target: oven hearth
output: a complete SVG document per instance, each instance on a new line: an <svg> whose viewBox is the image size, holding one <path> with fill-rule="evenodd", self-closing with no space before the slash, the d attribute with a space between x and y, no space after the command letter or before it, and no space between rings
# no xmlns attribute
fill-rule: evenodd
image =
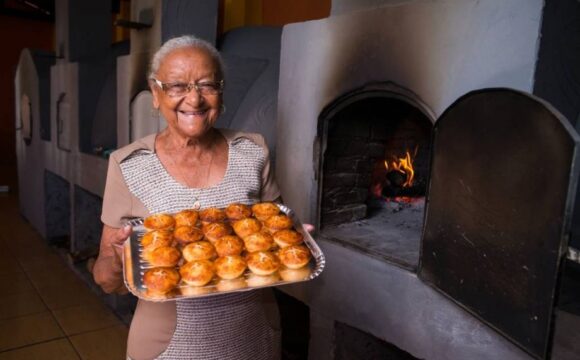
<svg viewBox="0 0 580 360"><path fill-rule="evenodd" d="M415 271L419 260L420 241L424 214L424 197L418 197L409 202L374 200L369 205L366 218L354 221L325 227L321 234L322 237L362 251L372 256L392 262L404 268Z"/></svg>

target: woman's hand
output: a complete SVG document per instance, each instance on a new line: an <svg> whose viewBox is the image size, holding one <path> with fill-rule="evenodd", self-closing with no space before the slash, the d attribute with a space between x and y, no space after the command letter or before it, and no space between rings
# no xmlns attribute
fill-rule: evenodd
<svg viewBox="0 0 580 360"><path fill-rule="evenodd" d="M97 284L107 293L126 293L127 291L124 285L122 273L122 248L123 244L131 234L132 228L128 225L122 228L114 228L104 225L101 240L99 255L95 263L93 270L93 276Z"/></svg>
<svg viewBox="0 0 580 360"><path fill-rule="evenodd" d="M304 223L303 226L303 227L308 233L312 234L315 230L315 226L311 224Z"/></svg>

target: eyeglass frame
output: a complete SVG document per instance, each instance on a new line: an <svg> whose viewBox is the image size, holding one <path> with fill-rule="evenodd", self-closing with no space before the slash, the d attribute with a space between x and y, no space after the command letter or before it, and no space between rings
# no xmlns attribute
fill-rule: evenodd
<svg viewBox="0 0 580 360"><path fill-rule="evenodd" d="M153 77L149 78L164 92L167 96L175 98L179 97L183 97L188 95L194 88L199 95L217 95L223 92L224 83L223 79L216 82L211 82L218 84L220 89L215 93L203 93L200 89L200 85L196 82L191 82L187 83L187 92L182 95L172 96L167 94L166 86L170 85L181 84L186 84L179 82L163 82ZM209 83L208 81L204 83Z"/></svg>

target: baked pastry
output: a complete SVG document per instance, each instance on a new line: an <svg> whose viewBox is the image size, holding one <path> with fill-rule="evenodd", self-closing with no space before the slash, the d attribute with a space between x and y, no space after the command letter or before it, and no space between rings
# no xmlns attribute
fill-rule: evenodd
<svg viewBox="0 0 580 360"><path fill-rule="evenodd" d="M311 256L310 252L308 248L302 245L292 245L282 248L277 254L279 258L280 262L288 268L293 269L297 269L303 267L309 263Z"/></svg>
<svg viewBox="0 0 580 360"><path fill-rule="evenodd" d="M282 266L278 272L281 278L285 281L300 281L308 279L312 271L310 267L306 266L298 269L292 269Z"/></svg>
<svg viewBox="0 0 580 360"><path fill-rule="evenodd" d="M188 262L182 266L180 268L179 272L183 281L188 284L195 286L203 286L210 282L215 274L214 265L211 261L207 260L195 260L197 261Z"/></svg>
<svg viewBox="0 0 580 360"><path fill-rule="evenodd" d="M254 215L258 220L263 221L271 216L279 214L280 210L278 206L271 202L264 202L260 203L252 205L252 211Z"/></svg>
<svg viewBox="0 0 580 360"><path fill-rule="evenodd" d="M196 241L202 240L204 235L201 229L192 226L186 225L182 225L176 227L174 231L174 237L177 242L178 243L183 246Z"/></svg>
<svg viewBox="0 0 580 360"><path fill-rule="evenodd" d="M176 269L171 267L159 267L146 270L143 276L143 282L148 292L153 295L157 294L161 295L166 294L171 291L176 287L180 280L180 276Z"/></svg>
<svg viewBox="0 0 580 360"><path fill-rule="evenodd" d="M182 255L186 262L189 262L197 260L210 260L217 256L214 246L210 242L202 240L191 243L185 246L182 250Z"/></svg>
<svg viewBox="0 0 580 360"><path fill-rule="evenodd" d="M282 248L293 245L297 245L303 242L303 235L295 230L285 229L287 230L281 230L274 233L273 236L274 241L278 246Z"/></svg>
<svg viewBox="0 0 580 360"><path fill-rule="evenodd" d="M181 293L181 295L186 296L196 296L205 295L210 293L214 291L214 288L210 286L180 286L179 289Z"/></svg>
<svg viewBox="0 0 580 360"><path fill-rule="evenodd" d="M244 248L244 245L242 241L238 236L232 235L227 235L218 239L214 244L217 253L220 257L232 255L240 255Z"/></svg>
<svg viewBox="0 0 580 360"><path fill-rule="evenodd" d="M247 287L247 283L245 278L241 276L233 279L220 279L217 283L215 288L219 291L231 291L236 290Z"/></svg>
<svg viewBox="0 0 580 360"><path fill-rule="evenodd" d="M257 219L251 218L246 218L239 220L235 221L232 225L235 232L239 237L243 238L257 232L262 228L262 224Z"/></svg>
<svg viewBox="0 0 580 360"><path fill-rule="evenodd" d="M233 231L230 225L225 223L209 223L202 226L202 230L207 240L213 243L223 236L230 235Z"/></svg>
<svg viewBox="0 0 580 360"><path fill-rule="evenodd" d="M156 230L150 231L144 234L141 239L141 243L144 248L154 248L164 246L171 246L173 242L173 231L165 229L163 230Z"/></svg>
<svg viewBox="0 0 580 360"><path fill-rule="evenodd" d="M262 251L266 251L271 249L274 244L273 236L268 233L260 231L250 235L243 238L246 250L249 252Z"/></svg>
<svg viewBox="0 0 580 360"><path fill-rule="evenodd" d="M248 254L246 258L247 265L251 272L258 275L269 275L277 271L280 265L280 261L273 253L266 251L256 251Z"/></svg>
<svg viewBox="0 0 580 360"><path fill-rule="evenodd" d="M275 215L268 218L263 222L264 228L268 231L273 234L278 231L292 228L293 222L288 216L283 214L278 214L280 215Z"/></svg>
<svg viewBox="0 0 580 360"><path fill-rule="evenodd" d="M174 247L168 246L161 246L163 247L152 248L148 248L144 249L143 254L143 258L153 266L160 267L165 267L176 266L181 258L181 254L179 250Z"/></svg>
<svg viewBox="0 0 580 360"><path fill-rule="evenodd" d="M159 214L154 214L145 218L143 224L146 229L150 231L152 230L167 229L173 229L175 225L175 219L170 215L162 213L157 213Z"/></svg>
<svg viewBox="0 0 580 360"><path fill-rule="evenodd" d="M199 214L197 210L189 209L185 210L183 210L179 212L174 215L175 222L175 226L177 227L182 226L196 226L199 218Z"/></svg>
<svg viewBox="0 0 580 360"><path fill-rule="evenodd" d="M217 258L214 263L217 275L223 279L233 279L238 277L242 275L246 268L246 263L240 255L233 255L229 256L225 256Z"/></svg>
<svg viewBox="0 0 580 360"><path fill-rule="evenodd" d="M237 203L233 203L233 204L228 205L225 210L226 215L228 219L232 221L250 217L252 215L252 211L250 207L246 205Z"/></svg>
<svg viewBox="0 0 580 360"><path fill-rule="evenodd" d="M280 275L276 272L273 273L269 275L258 275L253 273L249 274L246 280L248 286L252 287L256 287L267 286L275 283L279 281L280 281Z"/></svg>
<svg viewBox="0 0 580 360"><path fill-rule="evenodd" d="M225 211L214 207L210 207L200 211L199 213L199 217L203 224L218 222L222 222L226 220L226 216Z"/></svg>

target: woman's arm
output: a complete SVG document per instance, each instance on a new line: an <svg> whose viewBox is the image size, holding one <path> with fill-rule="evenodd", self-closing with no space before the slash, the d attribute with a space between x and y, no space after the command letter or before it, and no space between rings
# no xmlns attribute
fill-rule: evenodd
<svg viewBox="0 0 580 360"><path fill-rule="evenodd" d="M114 228L104 224L102 234L99 254L97 259L93 268L93 276L97 284L107 293L126 293L127 290L124 284L122 270L122 243L130 236L132 229L129 225L122 228Z"/></svg>

